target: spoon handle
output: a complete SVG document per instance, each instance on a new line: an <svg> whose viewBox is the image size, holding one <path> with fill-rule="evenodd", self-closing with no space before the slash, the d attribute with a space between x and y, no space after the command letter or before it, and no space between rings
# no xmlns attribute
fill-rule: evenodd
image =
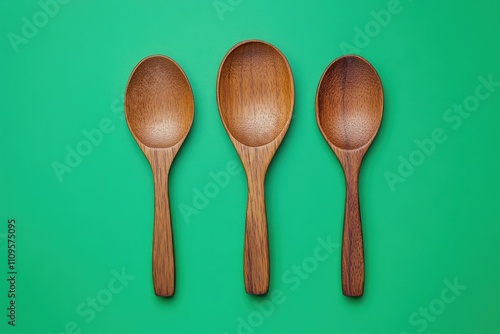
<svg viewBox="0 0 500 334"><path fill-rule="evenodd" d="M346 170L346 199L343 234L342 253L342 283L343 293L345 296L358 297L363 295L364 285L364 255L362 229L359 204L358 187L358 176L359 166L357 170Z"/></svg>
<svg viewBox="0 0 500 334"><path fill-rule="evenodd" d="M158 296L168 297L174 295L175 289L175 267L173 239L169 201L168 184L169 169L173 160L173 154L168 150L156 150L151 152L151 159L150 159L154 180L154 190L155 204L152 265L153 269L153 281L155 294Z"/></svg>
<svg viewBox="0 0 500 334"><path fill-rule="evenodd" d="M269 257L268 234L265 203L264 188L264 175L260 176L248 177L248 196L245 237L244 252L244 268L245 286L247 294L259 295L263 295L267 293L269 288Z"/></svg>

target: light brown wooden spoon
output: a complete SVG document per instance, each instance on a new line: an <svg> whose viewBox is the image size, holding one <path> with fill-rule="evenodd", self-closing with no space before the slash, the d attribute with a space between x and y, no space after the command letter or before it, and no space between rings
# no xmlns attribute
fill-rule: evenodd
<svg viewBox="0 0 500 334"><path fill-rule="evenodd" d="M233 47L225 57L220 66L217 82L217 100L222 121L240 157L247 175L248 187L248 196L244 252L244 276L246 292L250 294L262 295L267 293L269 286L269 256L267 222L265 206L264 185L267 169L289 126L293 110L294 98L294 87L291 69L284 55L275 47L265 42L252 40L243 42Z"/></svg>
<svg viewBox="0 0 500 334"><path fill-rule="evenodd" d="M362 296L364 289L364 257L363 242L358 193L358 179L361 162L377 133L382 119L383 109L383 90L381 81L376 71L369 62L359 56L349 55L340 58L332 62L325 71L318 86L316 101L316 114L319 127L326 140L338 158L343 168L346 182L346 199L343 234L342 255L342 285L344 296Z"/></svg>
<svg viewBox="0 0 500 334"><path fill-rule="evenodd" d="M169 170L175 156L190 130L194 115L194 101L191 88L186 76L177 63L165 56L152 56L142 60L133 70L128 83L125 100L125 110L127 122L132 134L151 165L154 181L155 203L152 262L154 291L157 296L172 296L175 291L175 268L173 239L169 204L168 185Z"/></svg>

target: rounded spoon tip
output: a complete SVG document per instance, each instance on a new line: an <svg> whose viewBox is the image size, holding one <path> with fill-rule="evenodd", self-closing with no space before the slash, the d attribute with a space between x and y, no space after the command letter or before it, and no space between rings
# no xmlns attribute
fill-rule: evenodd
<svg viewBox="0 0 500 334"><path fill-rule="evenodd" d="M329 64L321 77L316 96L316 116L318 125L323 135L331 145L342 150L354 150L367 147L374 139L378 131L382 119L384 98L381 80L375 68L363 57L356 55L346 55L336 59Z"/></svg>
<svg viewBox="0 0 500 334"><path fill-rule="evenodd" d="M269 144L287 130L290 123L293 110L294 94L293 75L288 61L282 52L270 43L258 40L247 40L237 44L230 49L223 59L218 72L217 81L217 101L222 121L229 135L241 144L251 147L257 147Z"/></svg>
<svg viewBox="0 0 500 334"><path fill-rule="evenodd" d="M135 67L130 76L127 86L125 101L125 112L127 123L137 142L147 147L154 148L169 148L183 142L189 131L194 118L194 100L192 90L188 79L181 67L171 58L161 55L153 55L142 59Z"/></svg>

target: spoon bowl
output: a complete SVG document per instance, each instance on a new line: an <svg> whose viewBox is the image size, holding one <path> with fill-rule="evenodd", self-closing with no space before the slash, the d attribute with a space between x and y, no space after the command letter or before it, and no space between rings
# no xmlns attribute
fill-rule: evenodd
<svg viewBox="0 0 500 334"><path fill-rule="evenodd" d="M248 187L248 199L246 221L244 252L244 275L246 292L250 294L262 295L267 293L269 286L269 255L267 221L265 209L264 182L267 169L289 126L293 110L294 98L293 76L289 65L285 57L277 48L265 42L252 40L238 44L230 50L221 63L217 80L217 100L222 122L241 159L247 175Z"/></svg>
<svg viewBox="0 0 500 334"><path fill-rule="evenodd" d="M370 63L360 57L354 56L347 56L334 61L327 69L322 77L317 96L318 123L323 134L331 144L343 150L355 150L373 141L381 122L383 106L383 96L381 83L377 73Z"/></svg>
<svg viewBox="0 0 500 334"><path fill-rule="evenodd" d="M288 125L292 114L293 96L293 82L289 65L283 55L274 47L269 44L258 41L249 41L238 45L230 51L224 60L220 69L218 81L218 98L220 114L227 131L241 144L251 147L263 146L275 140ZM248 74L239 77L235 73Z"/></svg>
<svg viewBox="0 0 500 334"><path fill-rule="evenodd" d="M153 270L153 282L155 294L159 296L172 296L175 291L175 268L173 238L170 213L168 187L168 178L170 167L180 147L184 141L191 127L194 116L194 100L189 82L179 65L169 58L164 56L151 56L141 61L132 72L127 87L125 101L125 111L127 123L132 134L151 165L154 181L155 203L152 264Z"/></svg>
<svg viewBox="0 0 500 334"><path fill-rule="evenodd" d="M126 118L131 131L139 143L151 148L166 148L173 147L185 138L191 126L194 115L194 102L189 83L181 68L172 59L162 56L153 56L145 59L137 66L131 75L127 89L127 101Z"/></svg>
<svg viewBox="0 0 500 334"><path fill-rule="evenodd" d="M317 122L321 132L339 160L343 168L346 180L346 198L342 250L342 285L344 295L356 297L362 295L364 290L364 254L358 191L358 180L360 167L364 156L377 134L382 119L383 109L383 91L380 79L376 71L368 61L358 56L348 55L333 61L326 69L319 83L316 99L316 108Z"/></svg>

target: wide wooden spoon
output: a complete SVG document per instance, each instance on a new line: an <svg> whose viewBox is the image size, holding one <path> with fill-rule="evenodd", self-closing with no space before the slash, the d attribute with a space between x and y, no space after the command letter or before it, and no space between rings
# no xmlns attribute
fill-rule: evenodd
<svg viewBox="0 0 500 334"><path fill-rule="evenodd" d="M291 69L284 55L275 47L265 42L252 40L243 42L233 47L225 57L220 66L217 82L217 100L222 121L240 157L247 175L248 187L248 196L244 250L244 273L246 293L257 295L267 294L269 286L269 255L267 222L265 206L264 185L267 169L290 124L294 102L294 87Z"/></svg>
<svg viewBox="0 0 500 334"><path fill-rule="evenodd" d="M125 101L125 110L127 122L132 134L151 165L154 181L155 203L152 262L154 291L157 296L172 296L175 291L175 269L173 239L170 213L168 189L168 179L170 167L179 149L189 132L194 116L194 101L191 88L186 76L177 63L165 56L151 56L143 60L136 66L131 75L127 87Z"/></svg>
<svg viewBox="0 0 500 334"><path fill-rule="evenodd" d="M358 179L361 162L377 133L382 119L383 109L383 91L381 81L376 71L369 62L359 56L349 55L340 58L332 62L325 71L318 86L316 101L316 114L319 127L326 140L338 158L343 168L346 182L346 199L343 234L342 255L342 285L344 296L362 296L364 289L364 257L363 242L358 193Z"/></svg>

